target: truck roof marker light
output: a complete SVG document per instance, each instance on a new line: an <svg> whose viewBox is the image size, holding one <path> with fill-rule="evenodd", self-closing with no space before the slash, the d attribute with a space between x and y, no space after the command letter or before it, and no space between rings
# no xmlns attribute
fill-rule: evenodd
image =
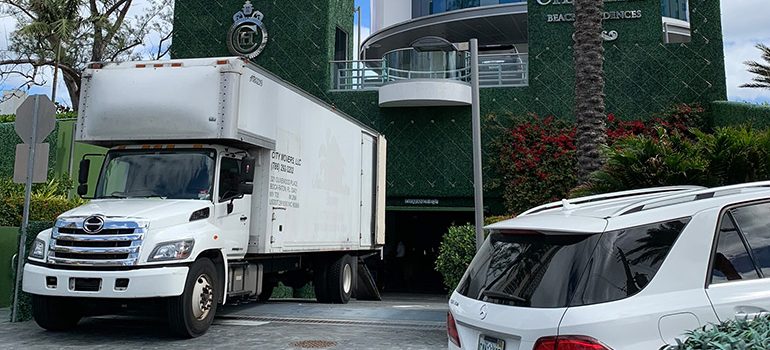
<svg viewBox="0 0 770 350"><path fill-rule="evenodd" d="M171 67L182 67L182 63L177 62L175 63L171 63Z"/></svg>
<svg viewBox="0 0 770 350"><path fill-rule="evenodd" d="M229 60L217 60L216 63L218 65L224 65L229 64Z"/></svg>
<svg viewBox="0 0 770 350"><path fill-rule="evenodd" d="M103 64L98 62L96 62L88 65L88 68L93 69L101 69L103 66Z"/></svg>
<svg viewBox="0 0 770 350"><path fill-rule="evenodd" d="M146 64L136 64L136 66L134 67L139 68L146 68Z"/></svg>
<svg viewBox="0 0 770 350"><path fill-rule="evenodd" d="M154 64L153 67L157 68L161 68L165 65L161 64Z"/></svg>
<svg viewBox="0 0 770 350"><path fill-rule="evenodd" d="M166 148L170 150L175 148L175 144L170 144L166 145Z"/></svg>
<svg viewBox="0 0 770 350"><path fill-rule="evenodd" d="M142 145L141 148L142 149L149 149L150 147L150 145L144 144L146 145Z"/></svg>
<svg viewBox="0 0 770 350"><path fill-rule="evenodd" d="M158 145L154 145L153 144L152 149L162 149L163 147L163 145L161 144L156 144Z"/></svg>
<svg viewBox="0 0 770 350"><path fill-rule="evenodd" d="M201 144L194 144L193 147L194 149L198 149L203 148L203 145Z"/></svg>

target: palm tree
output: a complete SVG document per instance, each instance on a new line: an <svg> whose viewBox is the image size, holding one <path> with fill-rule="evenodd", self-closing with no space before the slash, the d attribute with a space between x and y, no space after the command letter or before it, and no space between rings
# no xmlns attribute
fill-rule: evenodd
<svg viewBox="0 0 770 350"><path fill-rule="evenodd" d="M604 92L603 55L602 22L603 0L575 0L575 32L574 37L575 93L576 137L578 175L581 182L586 182L591 173L601 168L603 164L603 158L601 154L601 147L606 144L606 134Z"/></svg>
<svg viewBox="0 0 770 350"><path fill-rule="evenodd" d="M769 63L764 64L754 61L747 61L743 63L748 67L748 71L756 75L752 80L754 82L741 85L740 87L747 88L757 88L770 89L770 47L764 45L760 43L755 46L762 51L762 59Z"/></svg>

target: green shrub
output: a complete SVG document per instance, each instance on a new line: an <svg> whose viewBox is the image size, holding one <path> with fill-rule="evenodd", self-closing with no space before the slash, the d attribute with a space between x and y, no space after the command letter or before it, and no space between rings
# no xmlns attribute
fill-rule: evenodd
<svg viewBox="0 0 770 350"><path fill-rule="evenodd" d="M46 183L34 185L30 201L30 221L53 221L62 213L84 203L82 199L78 198L74 199L68 199L67 194L71 187L71 180L65 177L60 178L53 178ZM0 226L13 226L17 227L21 225L24 205L24 185L15 183L10 179L5 178L0 180Z"/></svg>
<svg viewBox="0 0 770 350"><path fill-rule="evenodd" d="M475 255L475 225L467 224L460 226L451 226L444 235L440 244L439 251L436 261L435 270L439 272L443 277L444 284L449 291L452 291L458 284L468 266Z"/></svg>
<svg viewBox="0 0 770 350"><path fill-rule="evenodd" d="M712 325L688 332L686 334L687 339L684 341L677 339L677 344L662 347L661 349L670 350L689 350L714 349L733 350L756 349L770 349L770 316L762 316L753 320L730 320L718 325Z"/></svg>
<svg viewBox="0 0 770 350"><path fill-rule="evenodd" d="M766 131L758 131L746 126L717 128L713 134L708 134L696 132L698 144L703 157L709 161L708 172L712 183L716 185L732 184L764 180L770 178L770 133Z"/></svg>

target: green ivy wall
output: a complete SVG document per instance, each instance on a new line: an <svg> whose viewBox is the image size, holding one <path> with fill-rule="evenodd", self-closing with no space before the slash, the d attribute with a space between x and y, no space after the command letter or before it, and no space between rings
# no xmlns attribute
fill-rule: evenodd
<svg viewBox="0 0 770 350"><path fill-rule="evenodd" d="M387 191L389 206L413 206L411 199L428 199L433 207L472 207L472 172L470 107L414 108L379 108L377 91L330 92L330 71L328 61L333 57L334 30L337 26L349 33L352 46L353 0L302 1L298 0L254 0L254 7L264 13L270 39L264 52L253 61L287 80L333 104L338 108L385 134L389 142ZM691 0L692 42L684 44L663 44L660 0L631 0L606 3L606 11L641 11L642 18L606 21L604 29L618 31L618 40L605 42L606 100L608 112L627 119L646 118L678 103L708 103L726 98L719 0ZM522 88L486 88L481 90L481 107L484 118L484 145L488 144L498 126L508 124L509 116L533 113L573 119L574 74L572 43L573 22L547 23L547 15L573 12L572 5L540 5L534 0L528 0L530 86ZM174 58L228 56L225 40L234 13L242 7L242 0L212 2L200 0L176 0ZM497 189L487 189L485 201L493 213L502 210Z"/></svg>

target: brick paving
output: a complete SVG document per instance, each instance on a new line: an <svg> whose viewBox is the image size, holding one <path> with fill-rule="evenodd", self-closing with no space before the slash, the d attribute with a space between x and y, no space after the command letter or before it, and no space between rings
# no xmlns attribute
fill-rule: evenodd
<svg viewBox="0 0 770 350"><path fill-rule="evenodd" d="M66 333L48 332L38 327L33 321L20 323L8 323L8 309L0 309L0 349L116 349L167 349L171 346L181 346L185 349L426 349L445 349L447 343L445 331L437 319L439 313L445 315L445 302L440 298L411 298L399 296L382 302L352 302L346 305L327 305L306 301L281 301L264 304L229 306L224 309L207 334L195 339L180 339L169 336L164 319L136 316L113 316L85 318L75 330ZM319 315L324 316L319 323Z"/></svg>

